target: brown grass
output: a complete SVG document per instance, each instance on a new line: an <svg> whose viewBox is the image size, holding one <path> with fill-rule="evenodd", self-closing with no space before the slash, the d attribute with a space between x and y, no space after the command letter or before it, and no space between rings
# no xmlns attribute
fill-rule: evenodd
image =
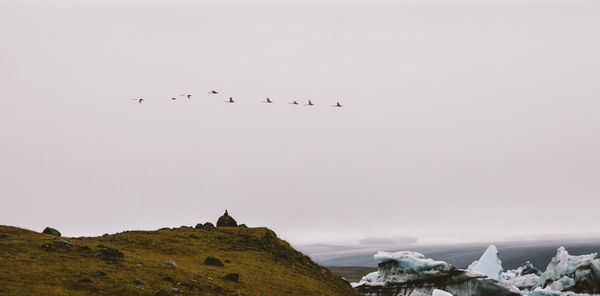
<svg viewBox="0 0 600 296"><path fill-rule="evenodd" d="M231 295L236 293L244 295L357 295L348 283L295 250L286 242L277 238L274 232L265 228L220 228L212 230L202 230L185 227L152 231L131 231L98 237L63 238L75 243L75 247L43 249L44 244L52 245L59 237L8 226L0 226L0 295L151 295L160 288L176 288L184 295ZM124 253L124 257L113 261L100 258L97 254L99 244L115 248ZM214 256L224 263L224 267L204 265L207 256ZM239 283L223 279L228 273L239 273ZM164 265L167 260L174 260L178 267ZM137 278L147 283L139 286L132 282ZM96 271L105 272L105 277L93 277Z"/></svg>

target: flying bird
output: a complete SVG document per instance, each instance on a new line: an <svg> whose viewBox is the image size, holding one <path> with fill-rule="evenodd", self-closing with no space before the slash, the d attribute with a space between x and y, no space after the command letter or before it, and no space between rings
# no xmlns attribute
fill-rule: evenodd
<svg viewBox="0 0 600 296"><path fill-rule="evenodd" d="M265 103L273 103L273 101L272 101L268 98L265 99L267 100L262 102Z"/></svg>
<svg viewBox="0 0 600 296"><path fill-rule="evenodd" d="M306 103L305 106L314 106L314 104L310 101L312 100L309 100L307 105Z"/></svg>
<svg viewBox="0 0 600 296"><path fill-rule="evenodd" d="M298 105L299 103L298 102L294 100L295 101L288 103L291 104Z"/></svg>
<svg viewBox="0 0 600 296"><path fill-rule="evenodd" d="M189 99L191 99L192 95L190 94L181 94L181 96L184 96L188 98Z"/></svg>
<svg viewBox="0 0 600 296"><path fill-rule="evenodd" d="M145 100L141 98L137 98L139 99L131 99L135 101L136 101L140 104Z"/></svg>
<svg viewBox="0 0 600 296"><path fill-rule="evenodd" d="M212 90L208 93L211 94L217 94L220 92L213 90Z"/></svg>
<svg viewBox="0 0 600 296"><path fill-rule="evenodd" d="M175 101L177 98L176 97L172 97L171 100Z"/></svg>
<svg viewBox="0 0 600 296"><path fill-rule="evenodd" d="M338 101L335 106L334 104L333 107L342 107L342 106Z"/></svg>
<svg viewBox="0 0 600 296"><path fill-rule="evenodd" d="M227 103L235 103L235 102L231 96L228 101L224 101Z"/></svg>

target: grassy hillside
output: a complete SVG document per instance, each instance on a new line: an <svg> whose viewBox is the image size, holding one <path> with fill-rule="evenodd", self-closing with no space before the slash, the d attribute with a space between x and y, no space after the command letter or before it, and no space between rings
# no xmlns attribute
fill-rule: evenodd
<svg viewBox="0 0 600 296"><path fill-rule="evenodd" d="M286 242L277 238L274 232L265 228L252 228L230 227L207 229L197 229L186 227L153 231L131 231L98 237L63 238L8 226L0 226L0 295L154 295L160 288L174 295L254 295L356 295L349 284L333 273L311 261L308 257L296 251ZM224 266L206 265L205 261L208 256L213 256L221 261ZM72 246L60 239L72 242ZM170 259L176 264L167 264Z"/></svg>

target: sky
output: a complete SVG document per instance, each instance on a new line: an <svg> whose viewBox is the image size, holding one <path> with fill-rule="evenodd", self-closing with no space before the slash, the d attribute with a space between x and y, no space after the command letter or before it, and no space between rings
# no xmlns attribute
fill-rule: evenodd
<svg viewBox="0 0 600 296"><path fill-rule="evenodd" d="M271 227L281 237L295 244L357 239L362 237L417 236L422 241L522 238L544 235L597 233L600 198L600 1L433 1L325 1L231 1L150 1L0 0L0 223L40 231L49 225L69 236L98 235L136 229L155 229L215 221L226 209L242 224ZM309 98L316 106L288 105L295 98L304 105ZM223 102L232 95L237 102L231 105ZM213 89L222 92L216 96L207 93ZM178 95L192 93L189 101ZM274 104L261 103L268 96ZM339 100L343 108L331 107Z"/></svg>

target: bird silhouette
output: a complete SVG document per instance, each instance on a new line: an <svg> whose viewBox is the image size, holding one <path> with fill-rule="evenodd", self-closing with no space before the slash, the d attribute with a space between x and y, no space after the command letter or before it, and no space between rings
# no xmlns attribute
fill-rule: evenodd
<svg viewBox="0 0 600 296"><path fill-rule="evenodd" d="M335 106L334 104L333 107L342 107L342 106L338 101Z"/></svg>
<svg viewBox="0 0 600 296"><path fill-rule="evenodd" d="M181 96L184 96L188 98L186 99L191 99L192 95L190 94L181 94Z"/></svg>
<svg viewBox="0 0 600 296"><path fill-rule="evenodd" d="M306 103L305 106L314 106L314 104L310 101L312 100L309 100L307 105Z"/></svg>
<svg viewBox="0 0 600 296"><path fill-rule="evenodd" d="M298 105L299 103L298 102L294 100L295 101L288 103L291 104Z"/></svg>
<svg viewBox="0 0 600 296"><path fill-rule="evenodd" d="M265 103L273 103L273 101L272 101L268 98L267 97L265 101L262 102Z"/></svg>
<svg viewBox="0 0 600 296"><path fill-rule="evenodd" d="M227 103L235 103L235 102L231 96L228 101L224 101Z"/></svg>
<svg viewBox="0 0 600 296"><path fill-rule="evenodd" d="M141 98L137 98L139 99L131 99L135 101L136 101L140 104L145 100Z"/></svg>
<svg viewBox="0 0 600 296"><path fill-rule="evenodd" d="M220 92L213 90L212 90L207 93L211 94L217 94Z"/></svg>
<svg viewBox="0 0 600 296"><path fill-rule="evenodd" d="M175 101L177 98L176 97L172 97L171 100Z"/></svg>

